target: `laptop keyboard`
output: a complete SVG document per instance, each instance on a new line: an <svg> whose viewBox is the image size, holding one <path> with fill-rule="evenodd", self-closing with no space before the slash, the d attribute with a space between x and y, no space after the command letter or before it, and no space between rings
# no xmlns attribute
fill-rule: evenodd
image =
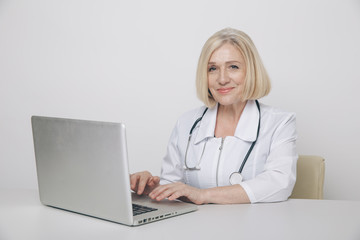
<svg viewBox="0 0 360 240"><path fill-rule="evenodd" d="M158 210L159 209L153 208L152 208L140 205L134 204L132 204L133 210L133 216L134 216L142 214L149 212Z"/></svg>

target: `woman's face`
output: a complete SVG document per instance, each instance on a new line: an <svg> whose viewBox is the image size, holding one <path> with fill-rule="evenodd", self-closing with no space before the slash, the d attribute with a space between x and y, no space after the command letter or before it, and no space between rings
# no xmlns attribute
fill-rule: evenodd
<svg viewBox="0 0 360 240"><path fill-rule="evenodd" d="M226 43L214 51L211 56L208 65L208 85L212 95L217 102L221 105L227 106L228 105L233 105L241 102L241 97L244 85L246 73L246 68L244 59L240 51L236 47L229 43Z"/></svg>

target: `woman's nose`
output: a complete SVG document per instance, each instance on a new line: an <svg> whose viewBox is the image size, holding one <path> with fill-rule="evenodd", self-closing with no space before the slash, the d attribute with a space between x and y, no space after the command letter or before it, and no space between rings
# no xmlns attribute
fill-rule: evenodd
<svg viewBox="0 0 360 240"><path fill-rule="evenodd" d="M218 83L222 85L227 84L230 80L227 72L223 69L219 71L218 82Z"/></svg>

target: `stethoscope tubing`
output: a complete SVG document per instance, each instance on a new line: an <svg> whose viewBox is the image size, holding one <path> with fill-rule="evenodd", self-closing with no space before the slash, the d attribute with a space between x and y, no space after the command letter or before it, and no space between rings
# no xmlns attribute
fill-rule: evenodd
<svg viewBox="0 0 360 240"><path fill-rule="evenodd" d="M259 112L259 116L257 132L256 138L255 140L250 147L244 159L238 172L241 173L242 173L242 171L248 159L248 158L250 155L258 139L259 134L260 130L261 114L260 110L260 106L257 100L255 100L255 102L257 106Z"/></svg>
<svg viewBox="0 0 360 240"><path fill-rule="evenodd" d="M233 172L230 176L236 173L241 175L241 174L246 163L258 139L259 134L260 130L261 115L260 106L259 102L256 99L255 102L257 106L259 112L259 116L258 125L256 138L252 143L240 167L238 172ZM189 167L187 164L187 156L188 150L190 143L193 131L199 122L201 121L208 109L209 108L206 108L203 113L202 116L197 119L194 123L190 130L189 135L188 141L185 153L184 166L185 164L184 169L189 170L200 170L200 160L198 163L195 167ZM204 148L201 157L202 159L203 152L204 154Z"/></svg>

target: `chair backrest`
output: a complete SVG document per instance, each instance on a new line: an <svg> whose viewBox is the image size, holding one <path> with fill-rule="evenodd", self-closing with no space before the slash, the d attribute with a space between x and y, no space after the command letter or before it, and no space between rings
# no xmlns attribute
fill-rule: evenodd
<svg viewBox="0 0 360 240"><path fill-rule="evenodd" d="M325 167L324 158L317 156L310 156L300 155L297 164L297 177L295 185L292 194L289 198L313 199L323 199L323 191Z"/></svg>

